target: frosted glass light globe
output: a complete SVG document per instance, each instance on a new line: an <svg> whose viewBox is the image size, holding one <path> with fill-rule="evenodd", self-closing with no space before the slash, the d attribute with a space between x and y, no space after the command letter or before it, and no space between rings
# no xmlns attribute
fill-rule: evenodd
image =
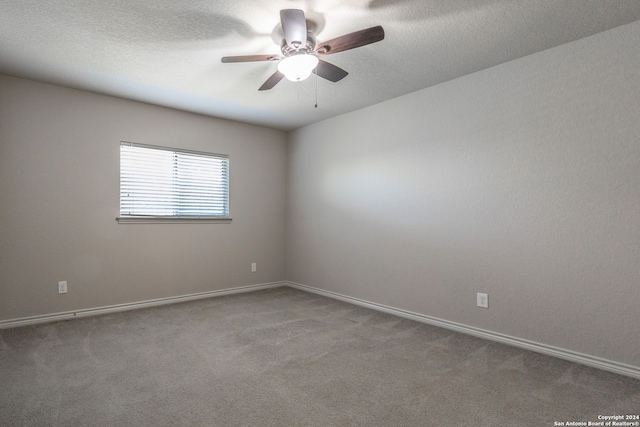
<svg viewBox="0 0 640 427"><path fill-rule="evenodd" d="M299 54L290 56L283 59L279 62L277 67L280 72L284 74L287 79L291 81L302 81L309 77L313 70L317 65L319 61L315 55L307 54Z"/></svg>

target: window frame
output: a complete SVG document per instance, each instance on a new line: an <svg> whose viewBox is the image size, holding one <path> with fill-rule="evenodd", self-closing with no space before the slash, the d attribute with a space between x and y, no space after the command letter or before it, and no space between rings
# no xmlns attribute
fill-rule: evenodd
<svg viewBox="0 0 640 427"><path fill-rule="evenodd" d="M230 212L231 208L230 195L230 157L229 155L186 149L124 141L120 141L119 148L119 216L116 217L117 222L121 224L132 223L230 223L232 219ZM200 215L128 215L122 213L122 146L127 146L138 147L148 149L161 150L176 153L212 158L225 159L226 163L227 178L226 185L226 215Z"/></svg>

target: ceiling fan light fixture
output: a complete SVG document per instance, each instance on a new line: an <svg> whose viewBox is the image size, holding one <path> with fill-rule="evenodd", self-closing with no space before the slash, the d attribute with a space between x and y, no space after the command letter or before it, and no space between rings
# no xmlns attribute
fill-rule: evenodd
<svg viewBox="0 0 640 427"><path fill-rule="evenodd" d="M279 62L277 68L289 81L302 81L309 77L319 62L318 58L314 55L304 53L286 57Z"/></svg>
<svg viewBox="0 0 640 427"><path fill-rule="evenodd" d="M308 22L303 11L299 9L284 9L279 12L283 38L280 45L280 55L248 55L224 57L220 60L224 63L268 61L278 61L277 70L259 87L258 91L269 90L285 78L291 81L298 82L307 79L314 71L317 76L332 82L337 82L347 76L348 72L324 60L319 60L318 56L324 56L364 46L384 40L384 29L379 25L339 36L323 43L318 47L313 32L317 28L314 23L310 32L307 24Z"/></svg>

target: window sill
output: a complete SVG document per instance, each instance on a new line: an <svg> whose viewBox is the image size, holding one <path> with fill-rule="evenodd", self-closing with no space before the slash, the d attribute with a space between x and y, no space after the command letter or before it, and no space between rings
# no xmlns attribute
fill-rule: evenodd
<svg viewBox="0 0 640 427"><path fill-rule="evenodd" d="M155 223L227 223L231 223L232 219L231 217L165 217L143 216L124 216L122 217L117 217L116 221L120 224L147 223L148 224Z"/></svg>

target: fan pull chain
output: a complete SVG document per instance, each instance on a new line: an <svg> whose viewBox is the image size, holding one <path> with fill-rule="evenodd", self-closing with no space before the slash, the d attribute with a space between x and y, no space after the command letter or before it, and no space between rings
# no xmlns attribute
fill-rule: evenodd
<svg viewBox="0 0 640 427"><path fill-rule="evenodd" d="M318 79L317 68L316 66L315 81L315 108L319 107L318 106Z"/></svg>

